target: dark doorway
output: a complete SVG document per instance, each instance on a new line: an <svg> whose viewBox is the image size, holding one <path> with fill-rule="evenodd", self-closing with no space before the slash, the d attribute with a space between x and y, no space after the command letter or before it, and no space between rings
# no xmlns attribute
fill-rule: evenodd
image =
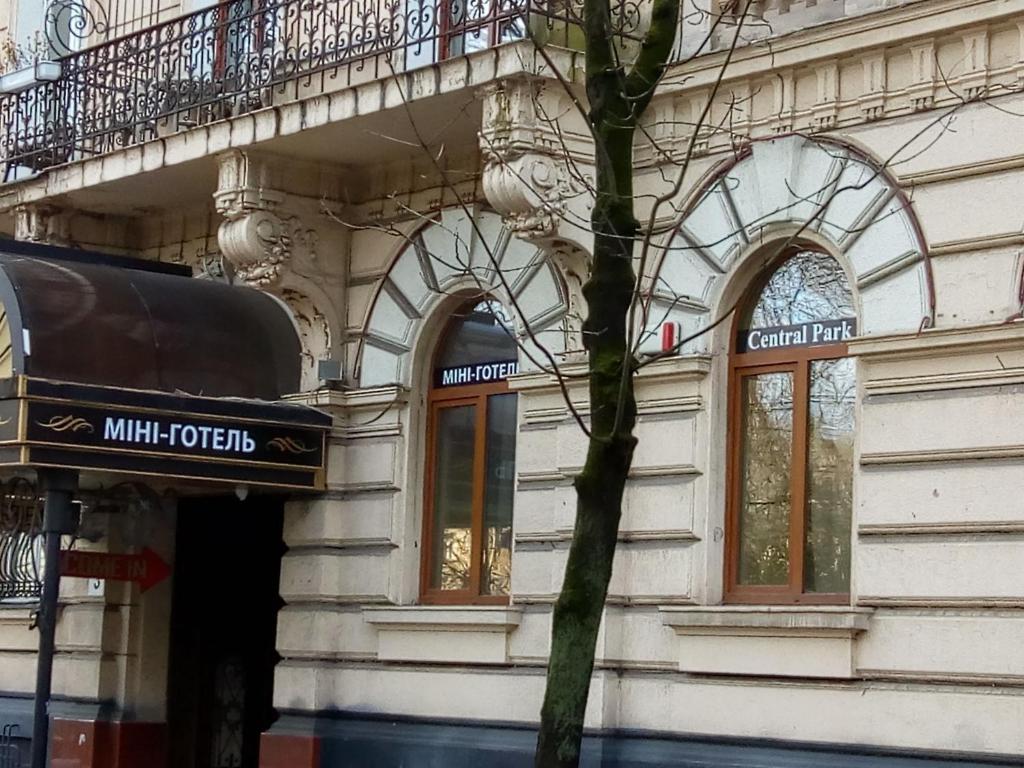
<svg viewBox="0 0 1024 768"><path fill-rule="evenodd" d="M258 768L259 736L274 720L272 700L277 613L280 607L279 583L282 542L283 505L280 499L256 496L243 501L225 497L181 501L179 505L173 599L168 694L169 768Z"/></svg>

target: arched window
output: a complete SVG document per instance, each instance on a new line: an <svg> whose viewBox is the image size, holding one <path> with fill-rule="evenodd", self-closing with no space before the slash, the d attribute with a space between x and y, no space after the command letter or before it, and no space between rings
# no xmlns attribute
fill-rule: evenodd
<svg viewBox="0 0 1024 768"><path fill-rule="evenodd" d="M838 603L848 601L850 578L855 382L853 359L847 357L846 341L856 333L855 307L845 273L832 257L809 249L792 252L758 285L738 319L731 357L726 584L725 597L729 602Z"/></svg>
<svg viewBox="0 0 1024 768"><path fill-rule="evenodd" d="M428 401L429 415L421 595L424 602L507 602L510 589L511 544L517 422L516 395L508 391L507 378L517 371L517 349L510 320L501 303L486 298L462 307L450 321L435 355Z"/></svg>

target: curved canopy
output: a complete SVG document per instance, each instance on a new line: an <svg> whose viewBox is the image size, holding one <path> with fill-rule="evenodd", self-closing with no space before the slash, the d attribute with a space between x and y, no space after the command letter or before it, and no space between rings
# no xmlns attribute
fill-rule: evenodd
<svg viewBox="0 0 1024 768"><path fill-rule="evenodd" d="M282 304L264 292L186 277L187 271L172 266L51 247L0 241L0 379L18 375L85 384L216 397L276 399L299 390L301 346L293 322Z"/></svg>

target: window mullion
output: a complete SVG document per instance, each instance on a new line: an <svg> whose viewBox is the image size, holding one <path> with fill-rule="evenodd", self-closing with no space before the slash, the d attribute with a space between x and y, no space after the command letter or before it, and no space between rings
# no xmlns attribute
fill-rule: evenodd
<svg viewBox="0 0 1024 768"><path fill-rule="evenodd" d="M436 513L434 496L436 464L436 445L438 420L440 409L438 404L428 401L428 414L426 438L426 456L424 481L422 535L422 551L420 573L421 597L427 594L430 588L434 561L434 517Z"/></svg>
<svg viewBox="0 0 1024 768"><path fill-rule="evenodd" d="M804 587L804 559L806 504L809 392L809 362L804 358L798 362L794 371L793 420L793 450L791 462L791 493L789 555L789 585L794 597L802 595Z"/></svg>
<svg viewBox="0 0 1024 768"><path fill-rule="evenodd" d="M484 509L486 476L487 395L481 395L477 397L473 471L473 488L471 534L471 555L470 588L474 597L481 595Z"/></svg>
<svg viewBox="0 0 1024 768"><path fill-rule="evenodd" d="M743 404L741 400L742 384L745 373L742 369L733 369L729 386L729 416L727 470L727 518L726 587L729 592L733 590L739 585L739 561L741 554L740 523L740 509L742 490L742 442L745 425Z"/></svg>

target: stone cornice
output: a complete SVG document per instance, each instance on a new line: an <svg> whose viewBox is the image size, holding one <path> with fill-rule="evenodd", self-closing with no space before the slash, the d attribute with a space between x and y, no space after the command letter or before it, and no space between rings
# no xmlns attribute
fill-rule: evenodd
<svg viewBox="0 0 1024 768"><path fill-rule="evenodd" d="M855 339L849 343L850 354L871 362L880 361L886 362L921 357L946 356L968 353L977 353L1010 349L1020 349L1024 339L1024 320L1014 322L990 324L986 325L925 330L919 333L899 334Z"/></svg>
<svg viewBox="0 0 1024 768"><path fill-rule="evenodd" d="M1014 17L1024 12L1024 0L926 0L915 3L865 14L804 29L739 48L734 53L727 80L731 81L754 75L762 76L770 71L811 64L891 46L897 43L907 44L916 39L923 39ZM717 51L694 59L670 70L666 75L667 83L684 82L682 86L665 85L659 93L659 98L681 92L710 87L716 79L726 55L726 51ZM884 29L884 37L879 40L878 33ZM770 66L763 64L766 59L771 61Z"/></svg>
<svg viewBox="0 0 1024 768"><path fill-rule="evenodd" d="M710 372L711 358L706 355L676 355L662 358L644 365L636 379L636 387L662 379L671 379L675 381L700 381ZM517 391L547 390L558 391L558 382L555 376L540 371L520 374L509 380L510 389ZM585 386L587 382L586 374L587 366L585 359L563 364L560 368L562 375L568 377L566 381L568 386Z"/></svg>
<svg viewBox="0 0 1024 768"><path fill-rule="evenodd" d="M939 0L910 4L822 24L737 49L716 95L716 123L702 126L693 144L696 155L733 151L751 138L795 132L814 133L929 112L939 119L937 107L959 109L981 99L1018 92L1024 80L1024 22L1018 21L1016 36L994 36L993 30L1024 13L1024 0ZM697 121L721 72L726 54L720 51L693 59L671 71L647 115L647 132L658 140L657 150L644 140L637 143L636 157L638 168L662 165L665 157L681 157L690 145L692 130L684 127ZM956 68L941 72L938 63L954 55ZM954 169L952 173L970 173L969 169Z"/></svg>

